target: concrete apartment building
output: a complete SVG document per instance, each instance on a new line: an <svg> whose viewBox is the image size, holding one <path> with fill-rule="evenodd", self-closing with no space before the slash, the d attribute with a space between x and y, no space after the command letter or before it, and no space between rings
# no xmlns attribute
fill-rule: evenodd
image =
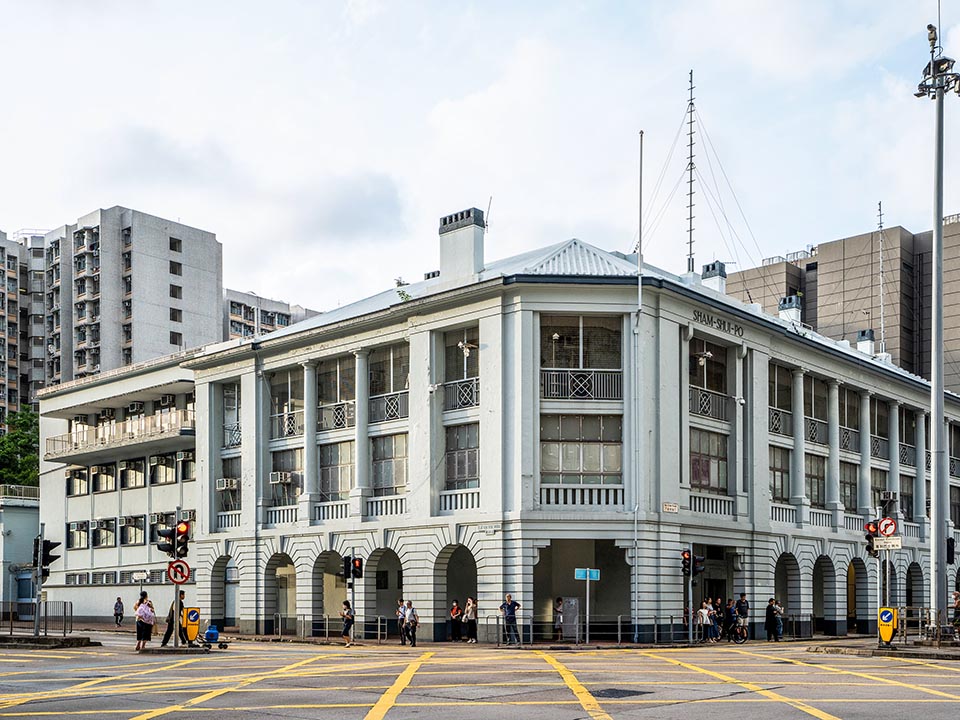
<svg viewBox="0 0 960 720"><path fill-rule="evenodd" d="M322 634L347 593L340 571L343 556L354 553L365 559L364 577L356 582L358 633L393 615L397 596L414 600L427 638L443 639L451 599L474 595L481 609L481 641L496 638L496 609L508 591L522 604L520 621L528 634L535 619L552 634L552 605L557 595L584 603L584 584L573 579L575 567L601 569L591 599L594 619L636 618L643 640L677 631L686 597L680 552L690 543L706 560L696 597L747 593L756 608L776 595L797 628L839 634L874 629L882 574L864 549L863 522L873 517L883 491L898 492L903 548L890 554L891 603L922 606L928 596L928 383L884 360L726 295L721 271L679 277L648 266L643 274L643 311L638 312L637 258L572 240L497 261L484 257L483 213L473 208L441 219L439 272L268 334L225 343L41 390L44 506L47 535L66 547L45 588L50 599L72 599L76 616L102 616L116 596L134 597L133 572L147 571L152 595L167 603L173 588L163 580L168 558L154 546L157 529L175 523L177 508L194 522L187 601L201 608L203 621L271 634L279 625L305 635ZM949 469L951 533L960 521L960 400L945 399L951 434Z"/></svg>
<svg viewBox="0 0 960 720"><path fill-rule="evenodd" d="M915 374L929 378L930 358L931 231L913 234L901 226L883 229L882 247L883 277L881 310L881 240L879 230L812 246L803 251L765 259L762 266L731 273L728 282L728 292L742 301L759 303L767 313L777 313L781 306L799 311L800 322L831 338L856 342L862 333L873 333L877 351L890 353L894 363ZM944 218L944 316L945 376L946 388L960 393L960 213Z"/></svg>
<svg viewBox="0 0 960 720"><path fill-rule="evenodd" d="M308 309L298 305L292 305L286 302L261 297L254 293L225 289L223 307L223 339L232 339L259 336L301 321L320 313Z"/></svg>
<svg viewBox="0 0 960 720"><path fill-rule="evenodd" d="M38 534L39 502L39 488L0 484L0 603L13 602L31 602L34 594L32 564L33 539Z"/></svg>

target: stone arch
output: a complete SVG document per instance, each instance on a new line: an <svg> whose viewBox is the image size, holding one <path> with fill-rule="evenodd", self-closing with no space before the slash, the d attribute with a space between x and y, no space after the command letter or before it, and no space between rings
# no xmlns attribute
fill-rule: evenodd
<svg viewBox="0 0 960 720"><path fill-rule="evenodd" d="M919 563L915 561L909 564L906 572L905 593L904 603L909 608L917 608L925 606L925 589L923 569Z"/></svg>
<svg viewBox="0 0 960 720"><path fill-rule="evenodd" d="M296 570L292 558L286 552L275 552L265 564L263 579L263 596L264 630L268 635L279 631L292 632L295 628L297 618L296 605ZM279 627L277 623L278 614L280 619Z"/></svg>
<svg viewBox="0 0 960 720"><path fill-rule="evenodd" d="M434 566L433 581L434 617L442 620L435 625L434 640L445 641L451 634L447 632L453 630L448 619L450 606L455 598L463 608L467 596L477 598L477 563L474 554L465 544L451 544L446 546L439 552Z"/></svg>
<svg viewBox="0 0 960 720"><path fill-rule="evenodd" d="M209 624L221 629L229 625L234 626L237 620L236 565L230 555L221 555L213 563L210 570L209 611Z"/></svg>
<svg viewBox="0 0 960 720"><path fill-rule="evenodd" d="M853 558L847 566L847 617L848 631L864 634L868 633L870 625L869 586L869 581L866 564L861 558Z"/></svg>
<svg viewBox="0 0 960 720"><path fill-rule="evenodd" d="M383 616L389 621L396 618L397 600L403 596L403 564L398 554L394 549L380 547L371 552L366 562L363 581L364 591L364 609L367 620L372 621L378 616Z"/></svg>
<svg viewBox="0 0 960 720"><path fill-rule="evenodd" d="M795 613L801 606L801 576L799 563L795 555L785 551L778 557L775 569L774 595L786 609L787 614Z"/></svg>
<svg viewBox="0 0 960 720"><path fill-rule="evenodd" d="M836 571L833 561L827 555L820 555L814 564L812 577L813 581L813 604L814 630L829 635L840 635L846 633L846 621L841 612L842 604L838 587Z"/></svg>
<svg viewBox="0 0 960 720"><path fill-rule="evenodd" d="M313 586L311 601L312 605L311 609L315 624L324 617L331 618L338 617L343 602L348 596L347 584L343 574L343 558L337 551L329 550L318 554L312 566L311 573L311 582Z"/></svg>

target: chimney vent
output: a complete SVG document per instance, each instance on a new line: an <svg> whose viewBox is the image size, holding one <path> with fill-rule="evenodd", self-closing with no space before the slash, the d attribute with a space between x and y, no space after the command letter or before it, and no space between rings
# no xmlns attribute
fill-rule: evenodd
<svg viewBox="0 0 960 720"><path fill-rule="evenodd" d="M424 280L429 280L440 276L440 270L434 270L424 273Z"/></svg>
<svg viewBox="0 0 960 720"><path fill-rule="evenodd" d="M452 283L465 279L472 279L482 271L484 266L484 236L485 226L483 212L476 208L471 208L441 218L439 227L440 245L440 275L443 281Z"/></svg>
<svg viewBox="0 0 960 720"><path fill-rule="evenodd" d="M715 261L705 265L704 264L701 279L703 285L721 294L726 294L726 284L727 274L725 268L725 264L721 261Z"/></svg>
<svg viewBox="0 0 960 720"><path fill-rule="evenodd" d="M801 300L799 296L795 295L791 295L781 299L778 305L778 314L781 319L790 322L801 323Z"/></svg>
<svg viewBox="0 0 960 720"><path fill-rule="evenodd" d="M856 342L857 344L857 350L866 354L873 356L875 353L875 337L873 329L858 330Z"/></svg>

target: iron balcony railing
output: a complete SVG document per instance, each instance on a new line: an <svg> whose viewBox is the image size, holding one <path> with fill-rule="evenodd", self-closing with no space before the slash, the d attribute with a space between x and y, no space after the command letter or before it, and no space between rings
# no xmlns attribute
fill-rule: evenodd
<svg viewBox="0 0 960 720"><path fill-rule="evenodd" d="M727 395L694 386L689 386L689 409L691 413L702 416L722 421L727 421L727 409L730 399Z"/></svg>
<svg viewBox="0 0 960 720"><path fill-rule="evenodd" d="M237 423L224 424L223 429L223 448L230 448L239 447L242 443L242 438L241 425L238 421Z"/></svg>
<svg viewBox="0 0 960 720"><path fill-rule="evenodd" d="M871 457L883 459L889 459L889 441L885 438L875 435L871 435L870 439L871 443Z"/></svg>
<svg viewBox="0 0 960 720"><path fill-rule="evenodd" d="M900 443L899 452L899 459L901 464L916 467L916 447L905 443Z"/></svg>
<svg viewBox="0 0 960 720"><path fill-rule="evenodd" d="M840 449L855 453L859 452L860 440L860 434L858 430L844 426L840 426Z"/></svg>
<svg viewBox="0 0 960 720"><path fill-rule="evenodd" d="M303 410L297 410L271 415L271 439L278 439L290 437L302 436L304 431Z"/></svg>
<svg viewBox="0 0 960 720"><path fill-rule="evenodd" d="M622 370L589 370L543 369L541 373L541 398L546 399L622 400Z"/></svg>
<svg viewBox="0 0 960 720"><path fill-rule="evenodd" d="M479 378L470 378L444 383L444 410L452 410L478 406L480 403L480 385Z"/></svg>
<svg viewBox="0 0 960 720"><path fill-rule="evenodd" d="M342 429L355 426L355 412L356 408L355 401L351 400L338 403L325 404L318 407L318 429L323 431L327 430Z"/></svg>
<svg viewBox="0 0 960 720"><path fill-rule="evenodd" d="M112 443L153 437L170 433L191 434L195 431L195 413L191 410L176 410L169 412L133 417L126 420L92 427L83 427L71 433L50 438L46 442L46 451L49 456L108 445Z"/></svg>
<svg viewBox="0 0 960 720"><path fill-rule="evenodd" d="M805 417L805 437L807 441L824 445L828 443L828 426L825 421L811 417Z"/></svg>
<svg viewBox="0 0 960 720"><path fill-rule="evenodd" d="M5 484L0 484L0 498L13 499L39 500L40 496L40 489L36 486L28 486Z"/></svg>
<svg viewBox="0 0 960 720"><path fill-rule="evenodd" d="M375 396L370 398L369 413L369 423L375 423L401 419L409 417L409 394L406 390L400 392Z"/></svg>
<svg viewBox="0 0 960 720"><path fill-rule="evenodd" d="M792 436L792 412L769 406L768 423L768 428L769 432L786 436Z"/></svg>

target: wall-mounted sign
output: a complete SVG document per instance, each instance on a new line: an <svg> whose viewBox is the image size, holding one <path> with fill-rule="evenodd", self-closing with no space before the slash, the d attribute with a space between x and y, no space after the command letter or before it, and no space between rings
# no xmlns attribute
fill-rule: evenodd
<svg viewBox="0 0 960 720"><path fill-rule="evenodd" d="M744 333L743 326L725 318L699 310L694 310L693 315L693 320L698 323L709 327L715 330L729 334L738 337L743 337Z"/></svg>
<svg viewBox="0 0 960 720"><path fill-rule="evenodd" d="M662 502L662 513L679 513L679 504L672 502Z"/></svg>

